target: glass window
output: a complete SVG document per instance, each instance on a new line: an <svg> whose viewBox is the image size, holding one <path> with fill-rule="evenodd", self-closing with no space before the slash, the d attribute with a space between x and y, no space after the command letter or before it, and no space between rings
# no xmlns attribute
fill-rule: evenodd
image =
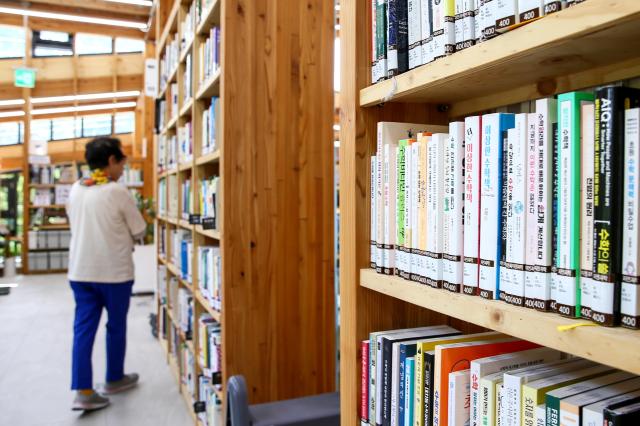
<svg viewBox="0 0 640 426"><path fill-rule="evenodd" d="M127 53L144 52L145 44L144 40L140 39L131 39L127 38L117 37L115 40L115 49L116 53Z"/></svg>
<svg viewBox="0 0 640 426"><path fill-rule="evenodd" d="M21 139L21 122L5 122L0 124L0 146L13 145L19 143Z"/></svg>
<svg viewBox="0 0 640 426"><path fill-rule="evenodd" d="M73 37L71 34L63 32L45 31L33 31L33 55L37 57L58 56L71 56L73 53Z"/></svg>
<svg viewBox="0 0 640 426"><path fill-rule="evenodd" d="M0 58L20 58L24 57L26 45L26 37L24 29L20 27L6 26L0 26Z"/></svg>
<svg viewBox="0 0 640 426"><path fill-rule="evenodd" d="M33 120L31 123L31 139L35 141L51 141L51 120L45 119L41 119L39 120Z"/></svg>
<svg viewBox="0 0 640 426"><path fill-rule="evenodd" d="M56 140L73 139L75 135L75 131L76 127L74 117L64 117L52 119L52 140Z"/></svg>
<svg viewBox="0 0 640 426"><path fill-rule="evenodd" d="M75 37L75 46L77 55L100 54L112 54L112 38L108 36L80 33L79 33Z"/></svg>
<svg viewBox="0 0 640 426"><path fill-rule="evenodd" d="M43 57L64 56L72 56L73 53L72 50L54 47L35 46L33 55L36 57Z"/></svg>
<svg viewBox="0 0 640 426"><path fill-rule="evenodd" d="M70 33L51 31L39 31L39 40L44 41L49 41L61 43L68 43L71 39Z"/></svg>
<svg viewBox="0 0 640 426"><path fill-rule="evenodd" d="M112 134L112 115L92 115L83 117L83 137L91 137L108 135Z"/></svg>
<svg viewBox="0 0 640 426"><path fill-rule="evenodd" d="M114 120L114 133L116 134L133 133L135 128L135 111L126 112L116 113Z"/></svg>

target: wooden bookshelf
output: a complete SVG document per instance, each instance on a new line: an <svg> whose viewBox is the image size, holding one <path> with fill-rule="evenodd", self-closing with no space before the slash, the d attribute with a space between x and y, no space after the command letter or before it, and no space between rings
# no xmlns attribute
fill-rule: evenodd
<svg viewBox="0 0 640 426"><path fill-rule="evenodd" d="M628 1L589 0L437 61L417 68L386 81L371 86L369 8L370 0L341 0L340 187L340 286L341 420L343 425L359 425L361 367L360 344L372 331L432 324L450 324L464 332L496 330L632 372L640 375L640 358L637 354L640 333L619 328L580 326L562 332L558 328L584 322L474 297L429 288L399 278L380 275L369 269L370 213L370 157L376 150L376 123L380 121L396 121L444 124L469 114L564 92L640 76L639 34L640 30L640 3Z"/></svg>
<svg viewBox="0 0 640 426"><path fill-rule="evenodd" d="M177 200L182 203L182 183L189 178L195 201L200 199L202 181L213 176L220 177L219 209L216 214L218 228L210 230L162 215L157 221L171 229L181 228L190 230L195 254L202 245L220 245L222 260L222 312L214 310L200 291L197 256L192 260L193 282L180 284L191 290L195 305L195 321L192 345L196 356L201 347L197 334L197 319L206 312L222 325L222 389L218 395L224 399L224 383L234 374L243 374L249 384L251 404L335 390L335 361L333 259L332 126L333 92L326 77L332 75L334 5L320 0L310 0L308 9L299 2L215 0L195 28L195 38L181 50L176 80L178 84L179 114L163 130L163 134L191 122L193 135L193 157L186 162L179 159ZM160 10L172 11L157 20L157 60L161 59L164 47L175 35L182 36L182 23L192 3L188 0L160 0ZM199 53L213 26L221 26L221 67L203 82L200 78ZM203 114L211 106L213 96L218 98L216 152L202 152ZM188 52L192 55L191 93L185 97L183 84ZM179 276L177 269L168 260L175 249L168 240L166 258L159 257L159 263L167 266L167 274ZM264 16L272 16L274 25L262 26ZM166 171L157 175L157 180L168 177L171 172ZM200 214L199 202L194 202L195 211L188 213ZM168 93L162 91L158 96L168 100ZM198 361L195 373L204 371ZM268 42L274 50L260 48ZM274 273L266 273L266 264Z"/></svg>

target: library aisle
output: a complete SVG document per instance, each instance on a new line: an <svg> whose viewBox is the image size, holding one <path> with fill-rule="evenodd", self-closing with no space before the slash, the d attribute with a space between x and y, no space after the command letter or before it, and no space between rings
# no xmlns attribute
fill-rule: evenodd
<svg viewBox="0 0 640 426"><path fill-rule="evenodd" d="M41 426L99 425L104 426L134 425L138 426L151 425L181 426L193 424L187 408L175 385L175 381L161 348L151 334L148 317L153 308L153 297L132 297L129 318L127 358L125 364L126 371L140 373L140 383L137 388L110 397L111 405L108 409L84 413L69 410L74 393L69 392L72 330L74 309L73 295L64 274L49 275L24 275L10 281L18 283L18 288L11 288L11 295L0 297L0 414L0 425ZM105 312L97 335L93 353L94 369L94 381L100 383L104 380L105 362ZM3 284L9 279L0 279Z"/></svg>

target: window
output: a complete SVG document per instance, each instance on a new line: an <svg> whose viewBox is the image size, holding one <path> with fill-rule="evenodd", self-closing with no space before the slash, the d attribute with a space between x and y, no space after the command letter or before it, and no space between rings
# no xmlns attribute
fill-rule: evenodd
<svg viewBox="0 0 640 426"><path fill-rule="evenodd" d="M76 128L75 117L63 117L61 118L52 119L52 140L56 140L73 139L75 136Z"/></svg>
<svg viewBox="0 0 640 426"><path fill-rule="evenodd" d="M38 141L51 141L51 120L47 119L41 119L39 120L33 120L31 123L31 140Z"/></svg>
<svg viewBox="0 0 640 426"><path fill-rule="evenodd" d="M82 120L83 124L82 128L83 132L82 133L83 137L91 137L108 135L112 134L112 115L92 115L90 116L85 116Z"/></svg>
<svg viewBox="0 0 640 426"><path fill-rule="evenodd" d="M116 53L133 53L144 52L145 44L144 40L138 39L131 39L127 38L117 37L115 40L115 49Z"/></svg>
<svg viewBox="0 0 640 426"><path fill-rule="evenodd" d="M37 57L56 56L69 56L73 55L73 37L71 34L63 32L45 31L33 31L33 55Z"/></svg>
<svg viewBox="0 0 640 426"><path fill-rule="evenodd" d="M24 57L26 45L26 37L24 29L20 27L6 26L0 26L0 58L20 58Z"/></svg>
<svg viewBox="0 0 640 426"><path fill-rule="evenodd" d="M133 133L135 126L135 112L131 111L127 112L116 113L114 120L114 133L116 134Z"/></svg>
<svg viewBox="0 0 640 426"><path fill-rule="evenodd" d="M112 38L108 36L96 35L92 34L78 33L75 37L75 46L77 55L102 54L112 54Z"/></svg>
<svg viewBox="0 0 640 426"><path fill-rule="evenodd" d="M23 130L23 122L5 122L0 124L0 146L12 145L17 144L22 142L23 138L22 132Z"/></svg>

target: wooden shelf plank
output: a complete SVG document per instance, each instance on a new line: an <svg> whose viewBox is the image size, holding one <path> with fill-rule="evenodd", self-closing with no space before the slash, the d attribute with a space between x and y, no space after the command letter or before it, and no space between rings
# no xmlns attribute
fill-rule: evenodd
<svg viewBox="0 0 640 426"><path fill-rule="evenodd" d="M191 116L192 112L193 98L192 96L183 106L180 111L179 117Z"/></svg>
<svg viewBox="0 0 640 426"><path fill-rule="evenodd" d="M214 239L219 240L221 239L221 235L219 230L206 230L202 228L202 225L195 225L195 230L197 233L206 237Z"/></svg>
<svg viewBox="0 0 640 426"><path fill-rule="evenodd" d="M164 24L163 31L160 37L159 41L156 45L156 50L159 54L159 56L162 56L164 50L165 44L168 38L170 33L177 31L177 17L181 2L179 0L175 0L168 18L166 23Z"/></svg>
<svg viewBox="0 0 640 426"><path fill-rule="evenodd" d="M210 29L215 25L219 25L220 21L220 10L221 0L215 0L208 11L203 12L203 18L197 27L197 34L203 35L207 35Z"/></svg>
<svg viewBox="0 0 640 426"><path fill-rule="evenodd" d="M402 74L394 79L381 82L360 90L360 106L371 106L386 102L423 102L451 104L455 110L456 103L484 97L483 102L467 106L466 110L456 110L456 115L485 109L505 104L505 96L490 96L510 90L519 90L520 100L529 99L603 83L620 79L620 75L608 76L600 75L596 78L568 81L555 78L603 66L612 66L617 63L637 59L637 53L640 48L640 2L620 0L590 0L521 27L488 41ZM523 86L532 85L534 92L522 90ZM615 46L624 46L624 48L611 48Z"/></svg>
<svg viewBox="0 0 640 426"><path fill-rule="evenodd" d="M220 84L219 86L221 71L219 68L210 78L202 83L199 88L196 95L196 99L201 100L214 96L219 94Z"/></svg>
<svg viewBox="0 0 640 426"><path fill-rule="evenodd" d="M565 331L559 331L557 327L575 325L586 321L566 318L558 315L510 305L504 302L484 299L432 288L396 277L381 275L370 269L361 269L360 274L360 282L362 286L383 294L459 319L484 327L566 352L640 375L640 332L621 328L607 328L599 326L581 326Z"/></svg>
<svg viewBox="0 0 640 426"><path fill-rule="evenodd" d="M193 225L188 222L190 221L183 219L179 219L178 221L178 225L183 228L190 230L193 230Z"/></svg>
<svg viewBox="0 0 640 426"><path fill-rule="evenodd" d="M198 290L193 293L195 293L195 297L196 299L212 318L219 323L221 322L221 313L213 309L205 298L200 292L199 289Z"/></svg>
<svg viewBox="0 0 640 426"><path fill-rule="evenodd" d="M194 44L195 36L194 36L183 50L181 51L179 61L182 62L180 63L185 62L187 56L191 51Z"/></svg>
<svg viewBox="0 0 640 426"><path fill-rule="evenodd" d="M63 204L52 204L50 205L31 205L28 207L33 208L46 208L57 209L61 209L67 207Z"/></svg>
<svg viewBox="0 0 640 426"><path fill-rule="evenodd" d="M196 161L196 165L202 165L210 163L219 161L220 157L220 152L221 151L217 150L216 151L197 157Z"/></svg>
<svg viewBox="0 0 640 426"><path fill-rule="evenodd" d="M192 162L190 161L188 162L180 163L178 167L178 170L182 172L183 171L191 170L193 166Z"/></svg>

